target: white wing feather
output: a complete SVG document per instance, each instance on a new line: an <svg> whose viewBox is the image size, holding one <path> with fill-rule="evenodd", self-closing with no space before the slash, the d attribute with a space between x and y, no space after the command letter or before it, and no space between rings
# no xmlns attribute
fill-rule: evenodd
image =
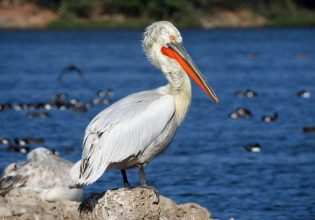
<svg viewBox="0 0 315 220"><path fill-rule="evenodd" d="M127 160L140 154L153 142L155 141L169 123L175 112L175 103L173 97L162 92L158 89L133 94L124 98L101 112L91 121L86 130L83 145L83 153L81 163L80 161L72 168L71 173L72 177L76 179L79 184L87 184L95 182L103 173L110 164L117 163Z"/></svg>
<svg viewBox="0 0 315 220"><path fill-rule="evenodd" d="M11 164L5 169L4 174L0 179L0 195L4 195L11 190L15 188L20 188L26 191L31 191L39 194L42 199L49 201L53 201L62 199L79 201L84 189L73 187L75 183L68 174L73 164L69 161L63 159L55 155L47 149L43 148L38 148L31 151L27 156L29 160L25 162Z"/></svg>

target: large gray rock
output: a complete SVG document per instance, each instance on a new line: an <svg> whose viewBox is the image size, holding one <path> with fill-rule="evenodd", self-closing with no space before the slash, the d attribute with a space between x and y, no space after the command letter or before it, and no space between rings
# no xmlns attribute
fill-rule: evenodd
<svg viewBox="0 0 315 220"><path fill-rule="evenodd" d="M48 220L75 219L79 219L78 207L80 203L77 202L64 200L65 201L47 202L41 199L36 193L32 192L27 192L18 188L12 190L3 197L0 197L0 219L3 220L15 219L24 220Z"/></svg>
<svg viewBox="0 0 315 220"><path fill-rule="evenodd" d="M112 220L186 220L206 220L211 219L211 215L208 210L195 203L189 203L182 205L178 205L170 199L162 196L157 197L156 193L153 189L141 188L135 188L130 190L125 188L121 188L116 190L110 190L105 193L99 194L94 194L91 196L80 205L80 218L91 220L95 219Z"/></svg>
<svg viewBox="0 0 315 220"><path fill-rule="evenodd" d="M116 190L109 190L105 193L99 194L94 194L80 205L80 215L81 219L99 219L114 220L118 219L125 220L134 220L147 219L158 220L160 212L159 206L159 202L158 198L153 190L148 189L144 188L135 188L130 190L125 188L121 188Z"/></svg>
<svg viewBox="0 0 315 220"><path fill-rule="evenodd" d="M3 197L0 196L0 220L16 219L26 220L33 220L72 219L70 220L83 219L122 220L139 220L143 219L148 220L209 220L211 216L208 210L194 203L187 203L182 205L178 205L170 199L162 196L158 197L153 189L139 188L130 189L122 188L114 190L109 190L105 193L93 194L87 199L81 203L63 200L65 201L48 202L43 200L34 192L26 192L18 188L12 190Z"/></svg>

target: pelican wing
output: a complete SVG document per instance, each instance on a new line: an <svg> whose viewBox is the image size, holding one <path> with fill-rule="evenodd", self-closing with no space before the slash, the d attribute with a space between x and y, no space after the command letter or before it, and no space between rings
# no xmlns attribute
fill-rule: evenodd
<svg viewBox="0 0 315 220"><path fill-rule="evenodd" d="M39 192L56 187L62 187L67 188L74 184L68 174L71 167L71 165L61 163L56 160L54 165L51 161L46 162L42 161L38 162L32 162L30 161L25 163L15 163L8 166L5 170L4 175L0 179L0 195L2 195L14 188L21 187L28 188L35 192Z"/></svg>
<svg viewBox="0 0 315 220"><path fill-rule="evenodd" d="M27 176L23 176L21 175L17 172L20 166L17 164L13 163L8 166L7 167L4 171L4 175L0 178L0 195L2 195L3 196L13 188L20 187L24 186L28 178Z"/></svg>
<svg viewBox="0 0 315 220"><path fill-rule="evenodd" d="M175 112L175 103L173 97L164 93L159 90L151 90L138 93L128 96L109 107L100 113L91 121L86 130L83 146L83 154L80 166L79 184L86 184L94 182L99 178L110 164L117 163L131 159L142 153L148 146L158 138L169 123ZM78 175L72 175L78 178Z"/></svg>

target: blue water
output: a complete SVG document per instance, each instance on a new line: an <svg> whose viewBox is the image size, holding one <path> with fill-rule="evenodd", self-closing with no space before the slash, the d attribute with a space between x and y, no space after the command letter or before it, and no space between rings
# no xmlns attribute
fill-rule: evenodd
<svg viewBox="0 0 315 220"><path fill-rule="evenodd" d="M162 155L151 162L146 169L147 178L150 184L155 186L160 193L174 199L177 203L196 202L208 208L215 218L222 219L234 218L243 220L266 219L315 219L315 134L302 132L302 126L315 126L315 29L256 29L254 30L215 30L211 31L189 30L183 31L184 45L213 87L221 101L220 105L214 104L197 86L193 85L193 98L190 111L169 149ZM113 102L133 92L159 87L167 82L162 74L148 63L142 51L140 43L142 37L140 31L1 31L0 36L0 103L9 102L14 103L48 101L54 92L66 92L71 96L87 101L94 97L99 89L112 88L114 92ZM107 105L99 105L84 113L78 113L71 110L53 110L49 112L51 117L44 119L30 119L26 117L26 111L15 111L11 110L0 112L0 137L21 137L25 136L44 137L46 147L59 150L60 155L75 162L81 155L81 144L85 127L93 117ZM106 174L97 182L87 187L85 196L92 192L105 190L123 186L120 172L116 170ZM58 83L56 79L62 68L70 64L75 64L83 70L88 81L82 82L75 76L67 75L63 84ZM6 151L4 146L0 144L0 170L12 162L24 160L25 155ZM250 119L231 120L227 115L240 105L249 108L254 116ZM234 96L235 91L249 88L256 91L260 94L254 98L239 98ZM259 153L250 153L243 150L244 145L259 142L263 150ZM261 121L262 115L279 112L279 119L273 123L265 123ZM302 89L310 90L312 98L306 99L296 96L296 92ZM134 186L138 184L137 171L128 171L129 177ZM74 146L74 151L68 153L62 149L67 146ZM250 58L253 53L257 54L257 58Z"/></svg>

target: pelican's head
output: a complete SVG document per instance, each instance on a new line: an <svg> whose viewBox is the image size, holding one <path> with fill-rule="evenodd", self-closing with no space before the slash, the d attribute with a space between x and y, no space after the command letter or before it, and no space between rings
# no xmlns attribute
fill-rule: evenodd
<svg viewBox="0 0 315 220"><path fill-rule="evenodd" d="M178 78L184 74L188 74L198 85L201 89L205 92L218 104L219 100L216 96L213 90L203 75L196 66L182 45L182 37L180 33L176 27L171 23L167 21L160 21L154 23L145 29L143 44L144 51L150 62L164 73L169 80L170 81Z"/></svg>

